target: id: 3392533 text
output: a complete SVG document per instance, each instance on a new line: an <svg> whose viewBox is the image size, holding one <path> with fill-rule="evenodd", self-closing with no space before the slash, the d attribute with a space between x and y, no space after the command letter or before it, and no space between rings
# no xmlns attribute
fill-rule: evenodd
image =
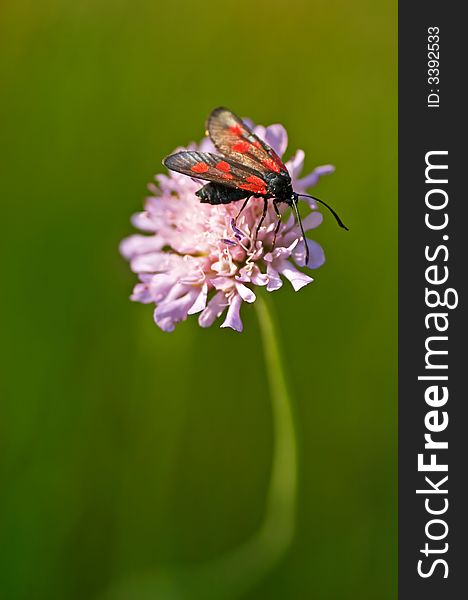
<svg viewBox="0 0 468 600"><path fill-rule="evenodd" d="M439 86L440 80L440 31L438 26L430 26L427 30L427 82L428 86L427 105L430 108L438 108L440 104L440 90Z"/></svg>

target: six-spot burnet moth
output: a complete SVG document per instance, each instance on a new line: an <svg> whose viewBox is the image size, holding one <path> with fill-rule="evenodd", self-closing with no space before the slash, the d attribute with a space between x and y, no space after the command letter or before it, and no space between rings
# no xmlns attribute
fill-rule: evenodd
<svg viewBox="0 0 468 600"><path fill-rule="evenodd" d="M299 196L309 197L325 206L331 211L340 227L347 229L333 208L318 198L304 194L299 194L293 191L291 178L285 166L274 150L252 132L240 118L226 108L219 107L213 110L208 119L206 129L215 147L223 156L207 152L183 151L166 157L162 163L169 169L199 179L209 181L196 194L202 202L214 205L225 204L244 199L240 214L251 197L264 198L263 213L257 227L255 239L265 218L269 199L272 200L277 217L274 242L281 222L281 215L278 208L279 203L284 202L294 210L305 244L306 256L305 265L309 260L309 252L297 205Z"/></svg>

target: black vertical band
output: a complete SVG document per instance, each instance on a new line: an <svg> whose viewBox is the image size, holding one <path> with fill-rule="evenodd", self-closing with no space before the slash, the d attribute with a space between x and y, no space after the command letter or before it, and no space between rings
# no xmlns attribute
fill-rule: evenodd
<svg viewBox="0 0 468 600"><path fill-rule="evenodd" d="M463 375L468 372L466 301L468 247L466 165L466 140L467 34L461 13L462 3L427 0L423 2L400 2L399 7L399 600L458 599L466 595L468 573L467 518L468 456L467 388Z"/></svg>

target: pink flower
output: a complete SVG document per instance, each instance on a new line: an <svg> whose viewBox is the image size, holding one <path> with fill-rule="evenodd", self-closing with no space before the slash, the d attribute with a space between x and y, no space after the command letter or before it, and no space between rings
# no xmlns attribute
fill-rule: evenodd
<svg viewBox="0 0 468 600"><path fill-rule="evenodd" d="M324 263L324 253L318 243L308 238L309 262L305 265L305 248L299 227L291 213L281 225L273 249L273 241L276 218L271 202L265 219L254 244L255 232L262 213L263 199L251 198L241 215L236 218L243 201L214 206L201 203L195 193L203 183L171 171L168 175L156 175L157 185L150 184L149 189L152 194L146 201L145 210L132 218L133 225L148 235L135 234L123 240L120 247L121 252L139 278L130 298L135 301L155 304L154 320L163 331L173 331L176 324L193 314L199 314L198 320L201 327L209 327L225 312L225 317L221 327L229 327L237 331L242 331L240 312L242 302L253 303L256 298L253 288L264 285L269 292L279 289L287 278L296 292L314 280L299 268L316 269ZM332 165L322 166L300 179L305 153L300 149L286 164L296 192L305 193L307 188L316 185L320 176L334 172ZM287 146L287 134L282 125L272 125L268 127L256 126L254 132L282 156ZM305 232L318 227L322 221L322 214L316 211L316 204L310 199L309 204L312 211L302 220ZM191 144L188 149L218 153L206 137L198 146Z"/></svg>

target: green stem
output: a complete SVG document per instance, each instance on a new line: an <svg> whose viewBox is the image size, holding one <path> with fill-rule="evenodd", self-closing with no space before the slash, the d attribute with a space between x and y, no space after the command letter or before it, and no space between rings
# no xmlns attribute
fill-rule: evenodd
<svg viewBox="0 0 468 600"><path fill-rule="evenodd" d="M113 599L129 600L137 597L141 600L160 598L166 600L235 600L250 590L277 565L289 548L295 532L297 486L297 446L291 400L287 387L274 321L268 299L259 297L256 302L271 398L274 435L274 444L271 475L266 497L265 512L261 526L248 540L224 555L200 566L179 568L170 567L129 581L109 596Z"/></svg>
<svg viewBox="0 0 468 600"><path fill-rule="evenodd" d="M269 300L259 296L256 303L268 376L272 406L274 434L274 445L272 467L264 524L264 531L276 539L275 545L279 555L283 554L292 540L294 534L295 522L297 487L297 444L291 398L288 389L277 336L275 332L275 323L273 318Z"/></svg>

